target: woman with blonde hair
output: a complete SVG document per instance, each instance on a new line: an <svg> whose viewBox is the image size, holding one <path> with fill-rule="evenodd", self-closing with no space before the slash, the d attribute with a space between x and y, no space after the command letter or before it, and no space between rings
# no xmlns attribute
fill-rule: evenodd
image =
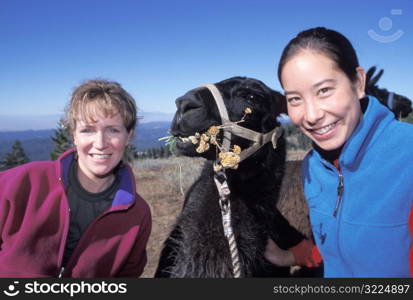
<svg viewBox="0 0 413 300"><path fill-rule="evenodd" d="M146 246L151 230L151 214L147 203L137 194L135 179L130 167L122 161L125 147L133 136L136 120L136 107L134 99L117 83L103 80L89 80L75 89L66 110L65 120L72 137L75 147L65 152L55 161L32 162L0 173L0 277L138 277L142 273L147 260Z"/></svg>

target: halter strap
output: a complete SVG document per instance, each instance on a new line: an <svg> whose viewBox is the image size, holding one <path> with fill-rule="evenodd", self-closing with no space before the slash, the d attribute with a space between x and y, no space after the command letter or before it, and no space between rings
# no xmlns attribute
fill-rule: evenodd
<svg viewBox="0 0 413 300"><path fill-rule="evenodd" d="M271 141L274 149L277 147L277 139L282 135L282 130L280 127L276 127L272 130L265 134L248 129L230 121L229 118L228 113L221 94L217 88L214 84L205 84L200 87L206 87L212 94L219 111L221 119L222 125L226 126L223 128L224 134L223 147L225 151L229 151L231 142L231 133L235 135L249 140L255 143L247 148L242 150L240 156L240 162L242 161L254 153L267 143Z"/></svg>
<svg viewBox="0 0 413 300"><path fill-rule="evenodd" d="M276 143L282 132L281 128L277 127L265 134L260 133L238 125L235 123L230 121L229 118L228 113L221 94L214 84L205 84L201 87L206 87L211 93L217 105L223 127L224 135L223 145L224 151L229 151L231 144L231 133L235 135L249 140L253 142L253 145L241 151L240 156L240 162L247 158L267 143L272 141L273 147L276 148ZM222 170L214 173L214 179L219 195L219 203L221 208L222 222L225 236L227 240L231 256L233 276L236 278L240 278L242 273L238 250L237 242L232 228L230 200L230 192L227 181L225 170Z"/></svg>
<svg viewBox="0 0 413 300"><path fill-rule="evenodd" d="M206 87L211 93L212 94L216 104L218 108L221 119L222 124L226 124L230 122L227 110L220 92L219 91L214 84L206 84L202 85L202 87ZM223 147L225 151L229 151L230 149L231 137L231 132L229 131L224 130Z"/></svg>
<svg viewBox="0 0 413 300"><path fill-rule="evenodd" d="M390 110L394 109L393 108L394 100L394 94L393 92L389 92L389 94L387 100L387 105Z"/></svg>

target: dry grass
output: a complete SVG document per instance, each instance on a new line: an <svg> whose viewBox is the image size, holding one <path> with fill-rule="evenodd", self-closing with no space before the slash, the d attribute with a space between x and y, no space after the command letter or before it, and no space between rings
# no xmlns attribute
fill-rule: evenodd
<svg viewBox="0 0 413 300"><path fill-rule="evenodd" d="M133 165L137 180L137 191L148 203L151 209L152 215L152 232L147 246L148 258L148 263L141 277L153 277L158 261L163 242L169 234L173 224L177 216L181 210L184 198L182 192L185 193L193 182L198 176L204 161L200 158L175 157L167 159L155 159L137 160Z"/></svg>
<svg viewBox="0 0 413 300"><path fill-rule="evenodd" d="M151 209L153 222L152 225L152 232L147 246L148 258L148 263L141 277L152 278L157 266L162 244L169 234L171 230L176 218L181 210L184 198L182 191L184 194L199 175L204 160L200 158L175 157L167 159L154 159L138 160L134 162L133 168L135 172L137 180L137 191L148 203ZM283 199L280 209L287 218L294 218L295 213L299 204L295 203L289 204L289 197ZM287 160L301 160L306 152L301 151L297 151L288 153ZM293 219L292 224L298 227L303 227L303 225L295 222ZM293 187L292 190L300 193L302 189ZM288 182L289 185L294 183Z"/></svg>

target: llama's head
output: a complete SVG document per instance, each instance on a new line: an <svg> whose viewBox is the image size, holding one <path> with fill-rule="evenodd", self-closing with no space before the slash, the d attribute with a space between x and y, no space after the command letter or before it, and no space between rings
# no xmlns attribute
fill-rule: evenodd
<svg viewBox="0 0 413 300"><path fill-rule="evenodd" d="M286 104L284 96L270 88L260 81L254 79L243 77L234 77L216 83L215 85L222 97L223 101L228 113L229 121L236 122L243 120L237 125L262 133L268 133L279 125L276 119L280 114L286 111ZM222 125L221 115L213 95L209 89L205 87L200 87L191 90L181 97L176 100L177 110L171 126L171 132L175 137L179 137L176 144L179 151L183 154L189 156L201 156L212 160L216 158L217 147L211 142L207 151L199 151L199 144L187 137L198 137L197 133L201 134L206 132L213 126L218 126ZM231 145L238 145L242 150L251 146L252 142L249 140L232 134L231 139ZM218 144L222 145L224 137L222 127L217 136Z"/></svg>
<svg viewBox="0 0 413 300"><path fill-rule="evenodd" d="M376 71L376 67L372 66L367 72L366 77L366 86L365 91L366 93L375 97L384 105L388 107L395 115L396 119L403 118L407 117L412 111L412 103L407 97L394 93L390 92L386 89L379 88L377 85L378 80L380 79L383 73L383 69L381 70L375 75L374 74Z"/></svg>

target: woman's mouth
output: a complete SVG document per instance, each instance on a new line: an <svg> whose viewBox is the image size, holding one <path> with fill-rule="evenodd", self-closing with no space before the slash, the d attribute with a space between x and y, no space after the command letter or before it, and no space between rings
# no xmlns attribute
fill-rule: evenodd
<svg viewBox="0 0 413 300"><path fill-rule="evenodd" d="M337 123L333 123L333 124L328 125L318 129L317 130L313 130L314 133L321 135L328 133L330 131L335 128L336 124Z"/></svg>
<svg viewBox="0 0 413 300"><path fill-rule="evenodd" d="M91 154L89 155L93 158L92 159L99 161L103 161L108 159L112 156L109 154Z"/></svg>
<svg viewBox="0 0 413 300"><path fill-rule="evenodd" d="M307 129L307 130L314 138L318 140L322 140L330 138L334 133L337 125L337 122L330 124L317 129Z"/></svg>

